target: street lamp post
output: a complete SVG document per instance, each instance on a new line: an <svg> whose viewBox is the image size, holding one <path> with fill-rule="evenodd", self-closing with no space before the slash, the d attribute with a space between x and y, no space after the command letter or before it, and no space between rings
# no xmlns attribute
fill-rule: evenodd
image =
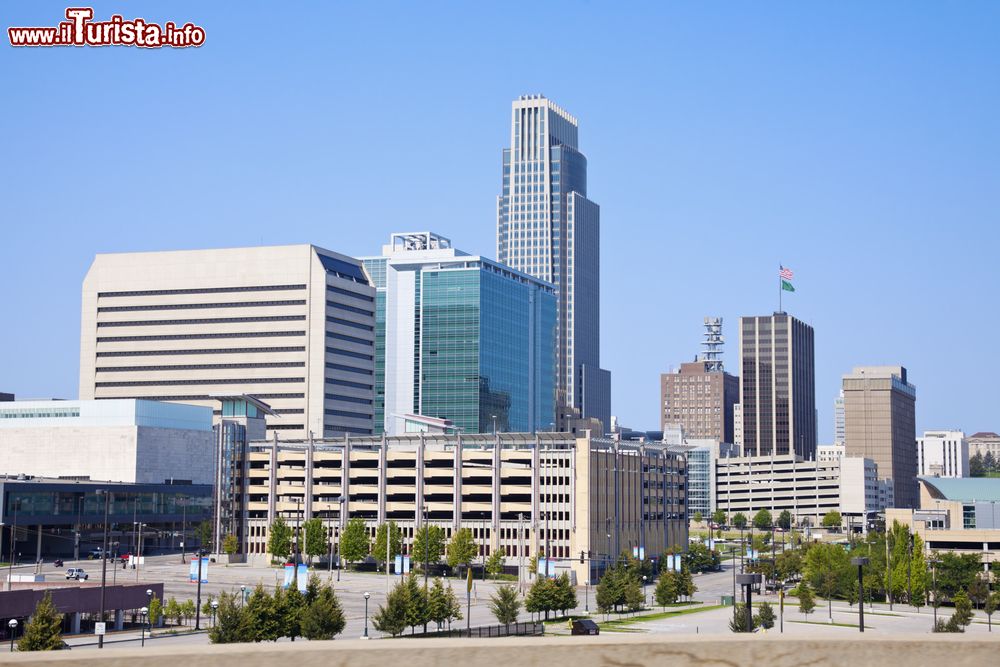
<svg viewBox="0 0 1000 667"><path fill-rule="evenodd" d="M108 544L108 522L110 498L110 489L98 490L98 494L103 493L105 501L102 550L102 569L101 582L100 605L100 621L103 622L105 617L106 585L107 554ZM103 649L104 637L103 633L98 636L98 648Z"/></svg>
<svg viewBox="0 0 1000 667"><path fill-rule="evenodd" d="M864 600L863 567L869 563L869 558L865 557L855 557L851 559L851 564L858 568L858 588L859 594L858 598L859 608L859 631L864 633Z"/></svg>
<svg viewBox="0 0 1000 667"><path fill-rule="evenodd" d="M241 591L241 607L243 606L246 600L246 594L247 588L245 585L241 585L240 589Z"/></svg>
<svg viewBox="0 0 1000 667"><path fill-rule="evenodd" d="M211 622L213 629L215 626L215 619L217 611L219 605L217 600L213 600L211 603L212 615Z"/></svg>
<svg viewBox="0 0 1000 667"><path fill-rule="evenodd" d="M346 499L341 495L338 499L339 506L338 515L337 532L336 530L335 540L337 544L337 580L339 583L340 580L342 565L339 546L339 527L343 525L344 510Z"/></svg>
<svg viewBox="0 0 1000 667"><path fill-rule="evenodd" d="M364 592L365 606L365 621L363 639L369 639L368 630L368 603L370 596L369 592Z"/></svg>
<svg viewBox="0 0 1000 667"><path fill-rule="evenodd" d="M14 642L16 631L19 622L15 619L10 619L8 622L8 626L10 634L10 652L14 652Z"/></svg>
<svg viewBox="0 0 1000 667"><path fill-rule="evenodd" d="M428 588L429 556L429 540L430 538L428 520L428 513L426 505L422 507L424 523L423 521L425 556L424 566L425 582L425 592ZM387 541L389 536L387 526Z"/></svg>
<svg viewBox="0 0 1000 667"><path fill-rule="evenodd" d="M644 600L643 603L645 606L646 602L646 591L647 579L647 575L643 575L642 578L642 591Z"/></svg>
<svg viewBox="0 0 1000 667"><path fill-rule="evenodd" d="M751 573L749 574L742 574L738 576L738 583L745 588L745 601L747 612L747 623L746 632L753 632L752 597L752 587L760 583L762 578L760 574Z"/></svg>
<svg viewBox="0 0 1000 667"><path fill-rule="evenodd" d="M140 609L141 623L141 646L144 647L147 616L149 611L147 606L146 608L145 606Z"/></svg>
<svg viewBox="0 0 1000 667"><path fill-rule="evenodd" d="M196 623L195 630L200 630L201 593L203 557L205 552L200 546L196 553L196 556L198 560L197 577L196 602Z"/></svg>

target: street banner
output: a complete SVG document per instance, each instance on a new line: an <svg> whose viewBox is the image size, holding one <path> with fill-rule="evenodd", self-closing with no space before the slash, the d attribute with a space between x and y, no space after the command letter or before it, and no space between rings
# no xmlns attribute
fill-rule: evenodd
<svg viewBox="0 0 1000 667"><path fill-rule="evenodd" d="M307 564L298 564L297 582L298 590L302 593L306 592L308 580L308 568Z"/></svg>
<svg viewBox="0 0 1000 667"><path fill-rule="evenodd" d="M398 555L395 558L395 573L401 577L410 572L411 564L410 556Z"/></svg>
<svg viewBox="0 0 1000 667"><path fill-rule="evenodd" d="M197 583L198 579L198 558L193 558L189 564L189 583ZM201 559L201 583L208 583L209 558L205 557Z"/></svg>
<svg viewBox="0 0 1000 667"><path fill-rule="evenodd" d="M645 559L645 551L644 547L633 547L633 557L641 561Z"/></svg>
<svg viewBox="0 0 1000 667"><path fill-rule="evenodd" d="M286 589L290 586L293 580L294 576L294 565L290 563L286 563L284 567L284 578L283 582L282 587Z"/></svg>

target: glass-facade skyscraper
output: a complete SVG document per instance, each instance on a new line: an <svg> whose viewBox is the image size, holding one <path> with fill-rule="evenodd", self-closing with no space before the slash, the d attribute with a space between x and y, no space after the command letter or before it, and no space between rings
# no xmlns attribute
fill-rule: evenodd
<svg viewBox="0 0 1000 667"><path fill-rule="evenodd" d="M448 419L464 433L490 432L494 427L507 433L553 429L555 424L555 345L556 299L554 286L491 260L454 250L448 239L429 232L393 234L381 257L362 260L376 290L375 430L393 435L404 433L407 415Z"/></svg>
<svg viewBox="0 0 1000 667"><path fill-rule="evenodd" d="M600 207L587 198L587 159L578 149L578 120L542 95L521 96L512 105L510 147L503 151L502 192L497 201L497 259L504 264L555 285L558 301L556 365L557 371L556 391L561 429L567 427L562 418L568 415L599 419L606 431L610 426L610 373L600 368L600 297L599 293Z"/></svg>

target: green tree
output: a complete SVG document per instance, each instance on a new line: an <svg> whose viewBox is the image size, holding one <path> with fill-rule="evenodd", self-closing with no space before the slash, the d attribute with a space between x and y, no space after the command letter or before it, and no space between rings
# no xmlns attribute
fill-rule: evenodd
<svg viewBox="0 0 1000 667"><path fill-rule="evenodd" d="M645 603L644 594L640 583L636 578L630 577L626 582L624 593L625 593L624 603L627 609L633 612L641 610Z"/></svg>
<svg viewBox="0 0 1000 667"><path fill-rule="evenodd" d="M158 626L164 614L162 600L155 595L150 600L147 608L150 627Z"/></svg>
<svg viewBox="0 0 1000 667"><path fill-rule="evenodd" d="M777 526L785 531L790 530L792 523L792 517L791 513L787 510L783 510L779 515L777 522Z"/></svg>
<svg viewBox="0 0 1000 667"><path fill-rule="evenodd" d="M992 616L1000 606L1000 591L995 591L987 596L984 606L984 611L987 616L988 622L988 628L991 633L992 629Z"/></svg>
<svg viewBox="0 0 1000 667"><path fill-rule="evenodd" d="M730 630L735 633L739 633L752 632L754 627L753 622L752 610L745 604L737 603L734 609L734 616L729 622Z"/></svg>
<svg viewBox="0 0 1000 667"><path fill-rule="evenodd" d="M182 613L184 618L187 623L190 623L195 617L197 608L194 600L188 599L183 602L182 607Z"/></svg>
<svg viewBox="0 0 1000 667"><path fill-rule="evenodd" d="M989 590L986 582L981 577L977 577L968 588L967 595L973 604L975 609L979 609L986 601L989 596Z"/></svg>
<svg viewBox="0 0 1000 667"><path fill-rule="evenodd" d="M235 535L231 534L227 534L223 541L222 547L224 552L231 557L239 551L239 542Z"/></svg>
<svg viewBox="0 0 1000 667"><path fill-rule="evenodd" d="M211 549L212 546L213 526L211 522L206 520L196 524L194 531L194 535L198 549Z"/></svg>
<svg viewBox="0 0 1000 667"><path fill-rule="evenodd" d="M164 608L164 613L166 617L175 620L176 625L181 625L183 621L183 613L182 608L175 598L171 597L168 600Z"/></svg>
<svg viewBox="0 0 1000 667"><path fill-rule="evenodd" d="M955 611L953 617L958 625L964 628L972 622L973 617L972 604L967 594L963 591L959 591L953 598L953 603L955 606Z"/></svg>
<svg viewBox="0 0 1000 667"><path fill-rule="evenodd" d="M754 619L755 626L767 629L774 627L775 615L772 606L766 601L761 603L757 614Z"/></svg>
<svg viewBox="0 0 1000 667"><path fill-rule="evenodd" d="M721 558L719 552L709 549L704 543L700 542L693 542L688 545L688 550L683 559L688 568L693 572L703 572L712 571L719 567L721 563Z"/></svg>
<svg viewBox="0 0 1000 667"><path fill-rule="evenodd" d="M556 588L551 579L546 577L538 577L530 588L525 598L525 610L531 613L544 613L545 619L549 619L549 613L555 608Z"/></svg>
<svg viewBox="0 0 1000 667"><path fill-rule="evenodd" d="M314 517L302 523L302 528L304 536L304 541L303 552L311 557L315 557L328 554L329 550L329 537L327 527L319 517Z"/></svg>
<svg viewBox="0 0 1000 667"><path fill-rule="evenodd" d="M307 612L308 605L303 594L295 586L290 586L285 593L282 608L277 610L283 625L282 635L289 637L293 642L297 636L303 636L302 622Z"/></svg>
<svg viewBox="0 0 1000 667"><path fill-rule="evenodd" d="M400 635L407 626L407 586L405 582L398 582L387 597L385 605L380 605L378 610L373 616L373 625L377 631L389 634L394 637Z"/></svg>
<svg viewBox="0 0 1000 667"><path fill-rule="evenodd" d="M753 526L760 530L768 530L771 528L773 520L770 511L761 508L753 517Z"/></svg>
<svg viewBox="0 0 1000 667"><path fill-rule="evenodd" d="M322 591L323 585L316 574L312 574L309 578L306 586L306 590L304 595L306 604L309 605L316 600Z"/></svg>
<svg viewBox="0 0 1000 667"><path fill-rule="evenodd" d="M332 587L328 585L322 587L318 594L305 609L301 619L301 635L310 641L323 640L331 640L343 631L346 625L346 619L341 605Z"/></svg>
<svg viewBox="0 0 1000 667"><path fill-rule="evenodd" d="M701 523L703 520L703 516L701 512L700 511L696 511L693 516L692 518L695 523Z"/></svg>
<svg viewBox="0 0 1000 667"><path fill-rule="evenodd" d="M494 578L498 577L503 572L505 561L505 555L502 548L499 548L492 551L486 562L485 568L488 575Z"/></svg>
<svg viewBox="0 0 1000 667"><path fill-rule="evenodd" d="M406 623L414 633L417 626L423 626L425 632L430 619L429 592L419 582L415 574L411 573L406 580Z"/></svg>
<svg viewBox="0 0 1000 667"><path fill-rule="evenodd" d="M613 568L605 572L601 578L596 588L595 600L599 611L606 614L617 609L617 607L624 599L625 573ZM527 604L525 608L529 611L533 611Z"/></svg>
<svg viewBox="0 0 1000 667"><path fill-rule="evenodd" d="M280 515L269 526L267 549L274 559L285 560L291 552L292 548L292 530Z"/></svg>
<svg viewBox="0 0 1000 667"><path fill-rule="evenodd" d="M212 605L214 598L210 593L205 601L202 606L201 611L202 615L206 617L214 617L214 611Z"/></svg>
<svg viewBox="0 0 1000 667"><path fill-rule="evenodd" d="M461 620L463 619L462 606L450 584L449 584L446 590L446 594L448 603L448 615L447 619L449 628L450 629L452 621Z"/></svg>
<svg viewBox="0 0 1000 667"><path fill-rule="evenodd" d="M974 456L970 457L969 466L970 477L984 477L986 472L986 468L984 464L984 458L980 452L977 452Z"/></svg>
<svg viewBox="0 0 1000 667"><path fill-rule="evenodd" d="M716 525L721 526L726 524L726 516L725 512L721 509L716 509L712 514L712 520Z"/></svg>
<svg viewBox="0 0 1000 667"><path fill-rule="evenodd" d="M210 629L208 634L211 642L217 644L236 643L241 641L242 616L243 610L237 602L237 596L223 591L220 595L214 624Z"/></svg>
<svg viewBox="0 0 1000 667"><path fill-rule="evenodd" d="M509 625L511 623L516 623L521 606L521 602L517 591L513 586L502 585L497 588L495 593L491 598L490 609L499 624Z"/></svg>
<svg viewBox="0 0 1000 667"><path fill-rule="evenodd" d="M689 599L696 593L698 589L693 580L691 572L686 566L682 566L681 570L678 576L678 589L681 595L688 597Z"/></svg>
<svg viewBox="0 0 1000 667"><path fill-rule="evenodd" d="M839 530L842 524L842 517L841 513L835 510L831 510L825 514L822 520L822 527L833 530Z"/></svg>
<svg viewBox="0 0 1000 667"><path fill-rule="evenodd" d="M807 616L813 612L815 608L815 601L812 589L807 581L803 581L798 585L797 594L799 601L799 608L800 612Z"/></svg>
<svg viewBox="0 0 1000 667"><path fill-rule="evenodd" d="M431 622L436 623L439 631L443 626L449 619L450 607L448 597L441 578L435 578L432 583L428 595L428 614Z"/></svg>
<svg viewBox="0 0 1000 667"><path fill-rule="evenodd" d="M386 565L387 551L387 534L389 539L388 547L390 559L400 554L401 556L403 543L402 536L402 531L394 521L389 521L378 526L372 550L372 555L376 561L384 566Z"/></svg>
<svg viewBox="0 0 1000 667"><path fill-rule="evenodd" d="M275 594L280 596L279 603L275 604L275 599L265 590L262 584L258 584L248 599L241 616L240 641L247 642L276 641L282 634L282 622L279 618L276 607L283 605L283 594L278 592L283 591L279 587Z"/></svg>
<svg viewBox="0 0 1000 667"><path fill-rule="evenodd" d="M806 549L803 561L803 577L813 589L819 591L828 598L838 595L846 598L849 587L856 577L856 569L850 565L850 555L841 545L829 543L817 543Z"/></svg>
<svg viewBox="0 0 1000 667"><path fill-rule="evenodd" d="M339 552L341 556L350 563L356 563L366 558L370 552L370 543L368 531L364 520L360 518L353 518L347 524L341 533L340 537Z"/></svg>
<svg viewBox="0 0 1000 667"><path fill-rule="evenodd" d="M569 578L568 574L565 572L554 580L555 586L553 605L555 609L561 611L565 615L566 612L576 607L578 602L576 592Z"/></svg>
<svg viewBox="0 0 1000 667"><path fill-rule="evenodd" d="M950 599L954 597L959 591L966 590L971 587L981 570L980 555L975 553L966 553L944 552L938 555L937 574L937 586L942 595Z"/></svg>
<svg viewBox="0 0 1000 667"><path fill-rule="evenodd" d="M431 565L437 564L443 555L445 548L445 533L444 529L436 525L425 524L415 532L410 551L411 558L413 562L422 564L426 561Z"/></svg>
<svg viewBox="0 0 1000 667"><path fill-rule="evenodd" d="M802 555L800 550L796 549L790 549L778 553L775 557L775 571L778 578L784 581L795 577L801 574L802 570Z"/></svg>
<svg viewBox="0 0 1000 667"><path fill-rule="evenodd" d="M742 530L746 528L747 524L747 518L741 511L732 516L731 522L733 526L737 529Z"/></svg>
<svg viewBox="0 0 1000 667"><path fill-rule="evenodd" d="M659 606L664 607L676 603L678 598L678 586L674 573L669 571L665 571L661 573L656 585L654 593L656 602Z"/></svg>
<svg viewBox="0 0 1000 667"><path fill-rule="evenodd" d="M61 634L62 615L58 613L52 601L51 594L46 592L42 599L36 604L33 614L25 626L23 634L17 645L18 651L42 651L59 650L62 646Z"/></svg>
<svg viewBox="0 0 1000 667"><path fill-rule="evenodd" d="M468 528L461 528L454 532L447 547L447 562L449 566L454 569L461 565L468 566L472 563L476 556L478 550L474 540L472 531Z"/></svg>

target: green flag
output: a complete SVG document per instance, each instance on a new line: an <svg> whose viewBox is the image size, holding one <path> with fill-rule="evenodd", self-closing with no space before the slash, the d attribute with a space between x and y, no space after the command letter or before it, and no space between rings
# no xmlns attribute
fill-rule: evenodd
<svg viewBox="0 0 1000 667"><path fill-rule="evenodd" d="M796 290L790 282L786 280L781 280L781 289L785 291L793 292Z"/></svg>

